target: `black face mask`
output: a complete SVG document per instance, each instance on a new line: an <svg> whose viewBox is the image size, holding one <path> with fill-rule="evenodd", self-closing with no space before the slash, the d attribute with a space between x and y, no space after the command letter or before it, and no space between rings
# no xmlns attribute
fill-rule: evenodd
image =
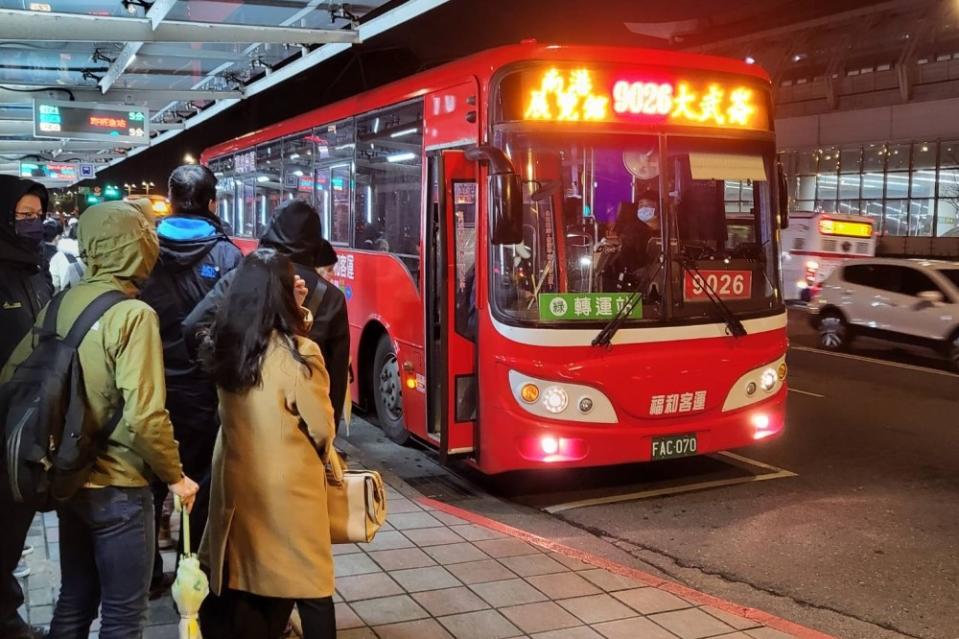
<svg viewBox="0 0 959 639"><path fill-rule="evenodd" d="M43 241L44 237L44 233L43 220L39 218L28 218L30 219L18 220L15 223L15 231L17 235L36 243Z"/></svg>

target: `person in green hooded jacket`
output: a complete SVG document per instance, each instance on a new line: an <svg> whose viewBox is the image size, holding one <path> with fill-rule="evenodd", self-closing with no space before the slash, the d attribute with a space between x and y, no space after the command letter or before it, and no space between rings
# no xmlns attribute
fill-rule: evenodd
<svg viewBox="0 0 959 639"><path fill-rule="evenodd" d="M162 350L157 314L147 304L135 299L156 262L160 247L147 207L141 203L111 202L88 208L79 220L78 239L87 270L81 282L65 293L57 321L57 333L64 336L83 309L99 295L110 290L120 290L132 298L110 308L86 335L77 350L84 383L87 417L98 427L106 422L123 401L122 418L96 462L84 488L59 509L62 585L50 629L50 639L86 637L101 605L101 639L140 638L145 621L153 559L154 513L149 481L155 475L190 506L198 486L183 474L178 449L167 409ZM28 357L34 346L33 336L28 334L18 345L0 375L0 382L9 379L16 367ZM36 321L42 324L46 307Z"/></svg>

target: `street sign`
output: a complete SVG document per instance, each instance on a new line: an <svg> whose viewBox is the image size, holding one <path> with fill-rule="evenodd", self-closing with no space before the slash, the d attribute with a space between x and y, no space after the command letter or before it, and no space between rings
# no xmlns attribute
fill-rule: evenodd
<svg viewBox="0 0 959 639"><path fill-rule="evenodd" d="M36 99L34 103L34 135L38 137L123 142L121 143L143 145L149 144L149 113L147 109L134 106L125 106L113 104L87 103Z"/></svg>
<svg viewBox="0 0 959 639"><path fill-rule="evenodd" d="M34 162L20 161L20 176L26 178L40 178L48 180L67 182L71 183L77 181L78 167L76 163L54 162Z"/></svg>
<svg viewBox="0 0 959 639"><path fill-rule="evenodd" d="M91 163L81 163L79 166L79 173L80 179L94 178L96 173L95 169L95 165Z"/></svg>

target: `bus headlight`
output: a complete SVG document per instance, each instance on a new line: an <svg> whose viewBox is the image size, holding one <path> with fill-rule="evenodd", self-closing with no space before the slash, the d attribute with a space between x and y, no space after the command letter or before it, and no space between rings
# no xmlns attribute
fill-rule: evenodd
<svg viewBox="0 0 959 639"><path fill-rule="evenodd" d="M558 386L550 386L543 391L542 396L542 402L545 409L551 413L557 414L562 412L568 407L568 395L565 390Z"/></svg>
<svg viewBox="0 0 959 639"><path fill-rule="evenodd" d="M764 370L760 377L760 385L764 391L770 391L775 387L777 380L777 374L775 370L769 367L768 369Z"/></svg>

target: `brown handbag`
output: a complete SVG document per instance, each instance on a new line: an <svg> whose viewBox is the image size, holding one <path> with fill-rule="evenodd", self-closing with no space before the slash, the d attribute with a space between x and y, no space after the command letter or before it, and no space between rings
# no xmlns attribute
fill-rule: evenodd
<svg viewBox="0 0 959 639"><path fill-rule="evenodd" d="M385 521L387 516L387 508L385 484L378 472L367 470L350 470L335 449L331 447L327 468L327 499L332 543L364 543L372 541L376 533Z"/></svg>

